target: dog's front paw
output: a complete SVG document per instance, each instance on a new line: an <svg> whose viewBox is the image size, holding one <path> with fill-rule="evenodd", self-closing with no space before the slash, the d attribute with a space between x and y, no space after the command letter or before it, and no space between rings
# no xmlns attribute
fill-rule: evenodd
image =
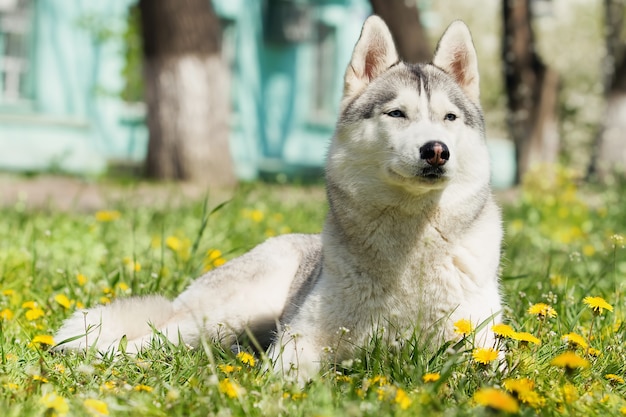
<svg viewBox="0 0 626 417"><path fill-rule="evenodd" d="M271 347L269 351L269 356L272 361L274 372L282 375L286 379L295 381L302 386L311 380L320 371L320 362L321 350L315 345L302 336L289 332L284 332Z"/></svg>

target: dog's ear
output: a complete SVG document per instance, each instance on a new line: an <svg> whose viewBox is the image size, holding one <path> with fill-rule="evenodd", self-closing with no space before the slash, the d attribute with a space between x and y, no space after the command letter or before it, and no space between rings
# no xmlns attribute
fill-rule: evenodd
<svg viewBox="0 0 626 417"><path fill-rule="evenodd" d="M440 68L453 77L466 93L470 99L477 103L479 102L479 76L476 52L469 29L463 21L454 21L447 29L438 43L433 61L434 65Z"/></svg>
<svg viewBox="0 0 626 417"><path fill-rule="evenodd" d="M360 37L354 49L351 60L346 71L344 79L344 97L350 97L364 89L369 83L399 61L399 57L390 32L387 26L381 18L375 15L369 17L365 22L362 29Z"/></svg>

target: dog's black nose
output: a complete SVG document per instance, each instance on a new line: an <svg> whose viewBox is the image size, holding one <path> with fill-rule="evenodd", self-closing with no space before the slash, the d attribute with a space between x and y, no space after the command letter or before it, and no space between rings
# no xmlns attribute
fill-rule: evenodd
<svg viewBox="0 0 626 417"><path fill-rule="evenodd" d="M450 153L448 148L445 143L436 141L430 141L425 144L419 149L420 153L420 158L426 161L429 165L437 167L442 166L448 161L450 157Z"/></svg>

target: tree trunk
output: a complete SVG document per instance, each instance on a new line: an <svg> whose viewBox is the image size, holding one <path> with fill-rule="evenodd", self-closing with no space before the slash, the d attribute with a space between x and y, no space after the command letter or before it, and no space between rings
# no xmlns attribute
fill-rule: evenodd
<svg viewBox="0 0 626 417"><path fill-rule="evenodd" d="M626 12L626 2L622 0L605 0L605 37L607 53L603 63L604 83L604 88L606 100L606 106L605 117L601 124L600 131L596 139L590 170L590 175L596 175L602 180L606 180L612 174L626 175L626 43L622 37L624 26L624 16Z"/></svg>
<svg viewBox="0 0 626 417"><path fill-rule="evenodd" d="M553 163L557 161L559 142L557 118L557 110L559 81L558 74L546 67L535 51L534 35L531 24L530 0L503 0L503 44L502 55L505 74L505 83L508 102L508 126L515 145L517 168L515 182L519 183L525 172L534 165L540 163Z"/></svg>
<svg viewBox="0 0 626 417"><path fill-rule="evenodd" d="M206 0L139 0L141 18L144 58L145 95L148 111L147 122L150 135L146 165L147 176L158 179L185 180L209 185L224 186L234 185L235 180L228 142L230 129L229 124L230 106L229 83L230 73L221 56L221 31L219 21L212 8L211 2Z"/></svg>
<svg viewBox="0 0 626 417"><path fill-rule="evenodd" d="M409 63L427 62L432 59L432 53L420 19L419 9L417 7L417 1L395 0L370 0L371 5L374 13L381 17L387 24L391 32L395 42L401 59Z"/></svg>

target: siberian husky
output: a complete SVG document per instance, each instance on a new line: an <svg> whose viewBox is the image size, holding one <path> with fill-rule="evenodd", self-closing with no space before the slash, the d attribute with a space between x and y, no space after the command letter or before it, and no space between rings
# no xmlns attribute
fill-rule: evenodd
<svg viewBox="0 0 626 417"><path fill-rule="evenodd" d="M501 237L501 217L490 190L489 157L485 141L484 121L479 102L479 77L476 54L468 27L460 21L453 22L441 37L432 64L409 64L400 61L389 30L380 17L367 18L346 72L339 118L327 157L326 176L329 211L321 235L286 235L270 239L249 252L200 277L173 301L157 296L133 297L74 313L54 336L60 350L93 347L100 351L115 350L125 335L127 352L135 352L149 345L156 331L173 342L196 346L204 338L230 346L248 331L269 342L269 353L276 371L294 375L302 381L314 376L325 361L349 359L383 329L387 337L401 339L414 331L435 343L456 338L452 323L463 318L474 324L499 322L501 307L498 279ZM488 323L476 335L476 344L492 345L495 340Z"/></svg>

